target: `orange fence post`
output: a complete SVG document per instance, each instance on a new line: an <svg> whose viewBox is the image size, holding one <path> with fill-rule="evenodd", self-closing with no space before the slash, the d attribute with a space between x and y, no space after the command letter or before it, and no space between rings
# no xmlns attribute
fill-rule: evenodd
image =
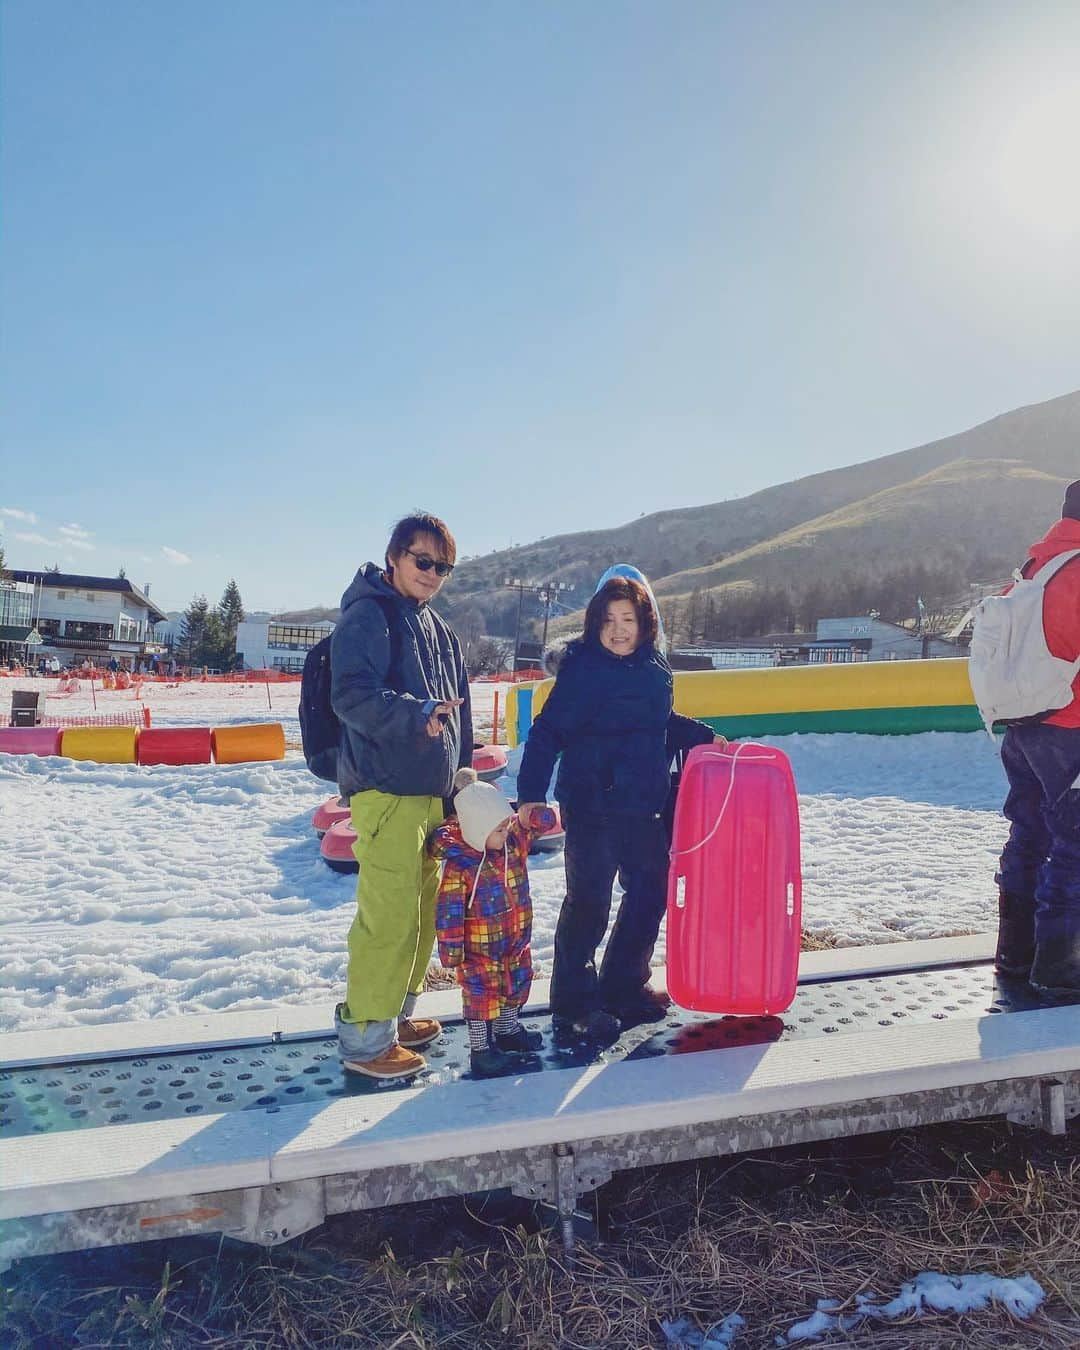
<svg viewBox="0 0 1080 1350"><path fill-rule="evenodd" d="M148 729L151 727L151 711L148 705L144 704L143 709L143 719L144 727Z"/></svg>

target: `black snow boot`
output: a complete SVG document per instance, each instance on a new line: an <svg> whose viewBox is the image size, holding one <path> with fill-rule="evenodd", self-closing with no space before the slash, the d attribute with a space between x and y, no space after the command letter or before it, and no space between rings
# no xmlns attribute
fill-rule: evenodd
<svg viewBox="0 0 1080 1350"><path fill-rule="evenodd" d="M544 1041L541 1033L531 1031L524 1027L519 1025L514 1031L504 1034L495 1033L494 1038L496 1047L503 1052L518 1054L534 1054L543 1048Z"/></svg>
<svg viewBox="0 0 1080 1350"><path fill-rule="evenodd" d="M994 965L997 973L1007 977L1028 978L1035 954L1034 917L1034 897L1013 896L999 891L999 925Z"/></svg>
<svg viewBox="0 0 1080 1350"><path fill-rule="evenodd" d="M1037 947L1029 978L1031 986L1043 996L1058 1002L1080 1002L1080 930L1057 940L1052 944L1042 944Z"/></svg>
<svg viewBox="0 0 1080 1350"><path fill-rule="evenodd" d="M516 1056L509 1055L500 1049L490 1045L483 1050L472 1050L470 1055L471 1069L474 1078L492 1078L502 1076L515 1070L517 1066Z"/></svg>

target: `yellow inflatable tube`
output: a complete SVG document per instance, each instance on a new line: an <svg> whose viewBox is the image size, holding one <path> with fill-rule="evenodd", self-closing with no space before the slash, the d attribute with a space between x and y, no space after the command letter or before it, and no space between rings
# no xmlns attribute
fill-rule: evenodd
<svg viewBox="0 0 1080 1350"><path fill-rule="evenodd" d="M64 729L61 736L60 754L71 759L104 763L135 763L138 731L133 727L81 727Z"/></svg>

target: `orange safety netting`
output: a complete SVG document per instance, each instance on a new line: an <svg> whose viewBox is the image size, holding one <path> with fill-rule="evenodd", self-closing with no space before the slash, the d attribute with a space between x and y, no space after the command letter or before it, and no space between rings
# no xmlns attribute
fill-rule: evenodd
<svg viewBox="0 0 1080 1350"><path fill-rule="evenodd" d="M65 718L46 715L41 717L39 725L67 729L90 727L128 727L149 728L151 721L150 708L123 713L105 714L95 714Z"/></svg>

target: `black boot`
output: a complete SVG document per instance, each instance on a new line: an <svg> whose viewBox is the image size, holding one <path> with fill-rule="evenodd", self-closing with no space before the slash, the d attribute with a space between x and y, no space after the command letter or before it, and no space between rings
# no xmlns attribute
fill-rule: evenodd
<svg viewBox="0 0 1080 1350"><path fill-rule="evenodd" d="M994 966L998 973L1006 977L1027 978L1030 972L1035 953L1034 918L1034 898L1015 896L999 891L999 924Z"/></svg>
<svg viewBox="0 0 1080 1350"><path fill-rule="evenodd" d="M504 1052L520 1054L529 1054L537 1052L543 1048L543 1037L541 1033L529 1031L525 1026L518 1025L513 1031L505 1034L494 1033L494 1041L498 1049Z"/></svg>
<svg viewBox="0 0 1080 1350"><path fill-rule="evenodd" d="M470 1056L472 1074L476 1078L492 1078L502 1076L515 1070L517 1066L516 1058L491 1045L481 1050L472 1050Z"/></svg>
<svg viewBox="0 0 1080 1350"><path fill-rule="evenodd" d="M1080 930L1056 940L1053 944L1040 944L1036 950L1029 977L1032 987L1043 996L1059 1002L1080 1002Z"/></svg>

